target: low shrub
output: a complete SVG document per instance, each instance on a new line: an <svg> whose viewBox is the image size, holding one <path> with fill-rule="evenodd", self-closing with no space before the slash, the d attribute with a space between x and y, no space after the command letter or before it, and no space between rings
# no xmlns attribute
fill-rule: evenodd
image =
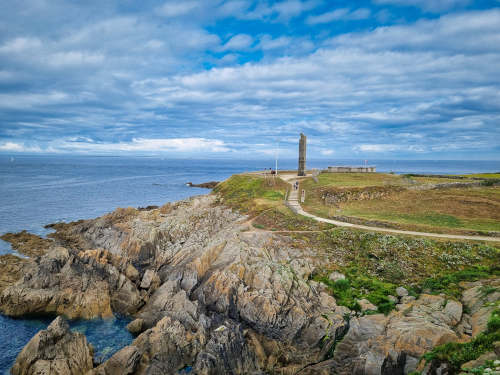
<svg viewBox="0 0 500 375"><path fill-rule="evenodd" d="M487 328L485 332L481 333L475 337L470 342L464 343L449 343L435 347L431 352L425 353L423 357L427 363L428 362L436 360L440 362L446 362L449 366L449 370L451 374L459 372L462 364L478 358L483 354L493 350L495 342L500 340L500 309L495 309L492 313L488 322Z"/></svg>

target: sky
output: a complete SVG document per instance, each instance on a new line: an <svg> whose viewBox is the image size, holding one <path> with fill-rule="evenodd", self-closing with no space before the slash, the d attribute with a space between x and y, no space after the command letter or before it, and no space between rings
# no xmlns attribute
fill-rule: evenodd
<svg viewBox="0 0 500 375"><path fill-rule="evenodd" d="M370 0L350 1L328 0L105 0L0 0L0 154L164 155L169 157L268 158L279 148L280 157L296 157L299 133L308 135L308 157L332 159L427 159L500 160L500 0Z"/></svg>

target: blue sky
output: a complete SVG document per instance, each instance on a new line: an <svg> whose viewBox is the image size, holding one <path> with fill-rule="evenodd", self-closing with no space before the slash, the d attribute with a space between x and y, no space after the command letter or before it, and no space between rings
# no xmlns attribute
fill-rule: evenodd
<svg viewBox="0 0 500 375"><path fill-rule="evenodd" d="M130 154L190 157L269 158L279 140L281 157L295 157L300 132L307 133L309 158L500 159L500 1L444 0L370 0L358 1L314 0L152 0L138 1L0 0L0 153L28 153Z"/></svg>

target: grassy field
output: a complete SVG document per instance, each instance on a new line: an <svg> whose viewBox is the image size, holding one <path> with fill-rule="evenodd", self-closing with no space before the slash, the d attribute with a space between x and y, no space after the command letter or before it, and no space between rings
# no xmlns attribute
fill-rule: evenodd
<svg viewBox="0 0 500 375"><path fill-rule="evenodd" d="M333 227L332 225L317 222L311 219L297 215L290 210L285 204L285 196L290 187L288 184L280 179L249 174L244 174L240 175L235 175L218 185L214 190L221 198L223 203L247 215L253 219L253 226L258 229L272 230L274 231L283 230L287 231L292 230L322 230Z"/></svg>
<svg viewBox="0 0 500 375"><path fill-rule="evenodd" d="M479 174L470 174L462 175L460 176L471 178L491 179L500 179L500 173L483 173Z"/></svg>
<svg viewBox="0 0 500 375"><path fill-rule="evenodd" d="M448 233L462 233L500 231L500 188L496 186L485 186L469 188L455 188L424 190L405 189L408 187L451 182L458 182L454 179L431 177L410 177L378 173L372 174L341 173L335 174L320 174L318 183L310 179L303 181L300 188L307 190L306 199L303 207L307 211L323 217L333 217L344 216L367 220L384 222L395 227L403 229ZM343 202L326 204L323 198L326 193L335 194L348 190L355 191L373 186L383 187L382 191L386 190L386 195L375 199L355 199ZM470 180L457 180L462 183Z"/></svg>

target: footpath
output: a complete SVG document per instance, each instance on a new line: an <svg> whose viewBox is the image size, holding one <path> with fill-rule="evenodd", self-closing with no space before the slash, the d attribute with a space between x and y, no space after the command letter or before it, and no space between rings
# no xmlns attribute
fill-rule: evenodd
<svg viewBox="0 0 500 375"><path fill-rule="evenodd" d="M299 190L294 188L295 183L298 181L297 176L292 174L283 174L279 176L291 185L291 189L287 200L287 204L295 213L312 219L321 222L332 224L336 226L380 232L417 236L449 239L485 241L500 242L500 237L479 236L463 235L458 235L435 233L402 230L362 225L324 218L311 214L303 210L300 204Z"/></svg>

